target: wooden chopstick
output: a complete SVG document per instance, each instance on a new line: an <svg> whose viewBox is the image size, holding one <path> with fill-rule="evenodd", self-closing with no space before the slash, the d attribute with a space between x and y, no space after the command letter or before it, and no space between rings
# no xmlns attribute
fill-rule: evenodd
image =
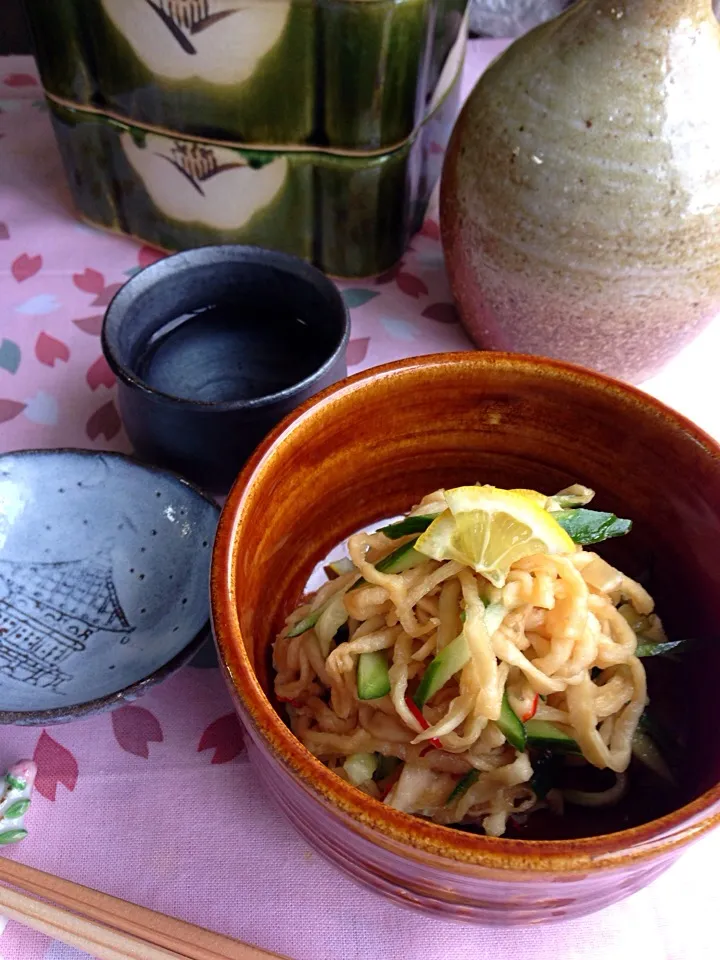
<svg viewBox="0 0 720 960"><path fill-rule="evenodd" d="M0 909L5 916L55 939L81 950L100 960L187 960L188 954L158 948L136 938L113 932L104 927L23 894L4 888L0 892Z"/></svg>
<svg viewBox="0 0 720 960"><path fill-rule="evenodd" d="M0 856L0 912L17 921L88 953L100 960L271 960L287 960L280 956L192 924L151 910L13 861Z"/></svg>

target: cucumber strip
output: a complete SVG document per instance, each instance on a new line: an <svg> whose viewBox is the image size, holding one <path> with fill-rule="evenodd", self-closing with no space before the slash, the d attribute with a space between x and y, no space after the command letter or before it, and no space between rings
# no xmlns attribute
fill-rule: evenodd
<svg viewBox="0 0 720 960"><path fill-rule="evenodd" d="M333 578L328 573L329 570L335 578L345 574L353 572L355 569L353 562L349 558L345 557L338 560L333 561L325 565L325 572L329 579Z"/></svg>
<svg viewBox="0 0 720 960"><path fill-rule="evenodd" d="M372 779L378 767L379 763L377 755L373 753L359 753L348 756L342 766L347 774L350 781L353 785L357 786Z"/></svg>
<svg viewBox="0 0 720 960"><path fill-rule="evenodd" d="M688 640L681 640L679 641L672 641L655 643L651 641L644 641L638 644L635 653L636 657L647 657L666 654L683 644L689 642ZM638 639L643 640L642 635L638 635Z"/></svg>
<svg viewBox="0 0 720 960"><path fill-rule="evenodd" d="M485 610L485 624L489 636L492 637L502 623L508 611L504 604L499 603L490 603Z"/></svg>
<svg viewBox="0 0 720 960"><path fill-rule="evenodd" d="M404 544L375 564L375 568L380 572L385 573L399 573L412 568L427 560L428 558L414 549L417 538Z"/></svg>
<svg viewBox="0 0 720 960"><path fill-rule="evenodd" d="M657 718L645 711L640 719L638 729L647 734L652 741L658 746L663 755L669 759L673 765L681 759L686 746L685 738L680 736L674 731L658 722Z"/></svg>
<svg viewBox="0 0 720 960"><path fill-rule="evenodd" d="M398 574L412 568L428 560L428 558L414 549L417 538L404 544L375 564L375 568L382 573ZM351 586L348 592L354 590L368 582L362 577Z"/></svg>
<svg viewBox="0 0 720 960"><path fill-rule="evenodd" d="M472 769L460 779L451 792L445 803L446 807L451 805L463 795L472 786L476 783L479 777L479 770Z"/></svg>
<svg viewBox="0 0 720 960"><path fill-rule="evenodd" d="M496 724L505 737L508 742L519 751L522 752L526 749L527 741L525 727L521 721L514 712L511 707L506 693L504 693L502 703L501 712Z"/></svg>
<svg viewBox="0 0 720 960"><path fill-rule="evenodd" d="M407 517L400 521L388 525L379 529L378 532L382 533L387 537L391 539L397 539L406 535L423 533L430 525L436 516L415 515Z"/></svg>
<svg viewBox="0 0 720 960"><path fill-rule="evenodd" d="M349 616L344 603L344 592L335 594L324 607L321 615L315 625L316 635L323 658L328 658L333 640L339 629L347 623Z"/></svg>
<svg viewBox="0 0 720 960"><path fill-rule="evenodd" d="M669 767L656 744L647 734L638 728L635 733L632 743L632 752L633 756L660 777L671 783L676 783L675 779Z"/></svg>
<svg viewBox="0 0 720 960"><path fill-rule="evenodd" d="M327 604L323 604L317 609L309 614L293 626L286 636L290 639L300 635L315 626L315 625L324 611Z"/></svg>
<svg viewBox="0 0 720 960"><path fill-rule="evenodd" d="M398 758L394 756L389 756L379 755L379 760L378 767L374 775L374 779L378 781L382 780L392 775L402 761Z"/></svg>
<svg viewBox="0 0 720 960"><path fill-rule="evenodd" d="M550 512L561 510L583 507L592 501L595 495L594 491L581 485L575 484L561 491L549 498L549 504L548 508Z"/></svg>
<svg viewBox="0 0 720 960"><path fill-rule="evenodd" d="M388 694L391 689L387 659L383 651L361 653L358 659L357 676L357 683L358 699L363 700L370 700L379 698Z"/></svg>
<svg viewBox="0 0 720 960"><path fill-rule="evenodd" d="M470 653L465 636L462 632L442 650L431 662L426 669L413 699L417 706L421 707L457 673L463 668L470 658ZM494 633L502 622L507 612L505 606L499 603L488 605L485 611L485 619L486 627L490 636ZM464 624L466 617L466 611L461 611L461 620Z"/></svg>
<svg viewBox="0 0 720 960"><path fill-rule="evenodd" d="M293 626L286 636L290 639L300 635L315 626L321 617L326 611L340 595L336 593L323 604Z"/></svg>
<svg viewBox="0 0 720 960"><path fill-rule="evenodd" d="M528 745L537 749L551 749L574 753L581 753L580 747L574 739L554 724L548 721L532 719L525 722L525 729Z"/></svg>
<svg viewBox="0 0 720 960"><path fill-rule="evenodd" d="M632 527L632 521L618 518L615 514L578 508L551 513L553 517L568 534L575 543L581 545L587 545L599 543L611 538L622 536L628 533Z"/></svg>
<svg viewBox="0 0 720 960"><path fill-rule="evenodd" d="M444 648L431 662L426 669L413 699L416 705L420 708L460 670L464 667L470 658L470 652L465 637L462 632Z"/></svg>
<svg viewBox="0 0 720 960"><path fill-rule="evenodd" d="M549 792L553 787L557 778L557 766L558 760L557 756L548 751L541 753L538 757L533 759L533 776L530 782L530 787L533 791L538 801L544 800Z"/></svg>

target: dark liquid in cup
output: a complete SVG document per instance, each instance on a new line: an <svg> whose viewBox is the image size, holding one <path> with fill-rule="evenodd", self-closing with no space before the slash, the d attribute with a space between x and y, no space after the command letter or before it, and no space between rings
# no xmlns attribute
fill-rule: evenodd
<svg viewBox="0 0 720 960"><path fill-rule="evenodd" d="M158 391L191 400L210 402L249 400L277 393L300 382L316 371L328 356L328 346L303 320L293 314L252 312L250 316L243 316L241 305L216 304L169 320L150 339L137 362L137 374L147 384Z"/></svg>

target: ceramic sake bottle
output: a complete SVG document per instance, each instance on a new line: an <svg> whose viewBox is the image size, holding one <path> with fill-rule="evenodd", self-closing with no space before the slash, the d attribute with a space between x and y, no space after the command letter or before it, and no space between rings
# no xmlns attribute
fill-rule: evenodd
<svg viewBox="0 0 720 960"><path fill-rule="evenodd" d="M544 355L574 361L630 381L642 382L663 366L720 311L720 31L710 0L581 0L576 6L517 41L489 68L472 93L455 128L444 169L441 205L442 234L453 291L464 323L478 346Z"/></svg>

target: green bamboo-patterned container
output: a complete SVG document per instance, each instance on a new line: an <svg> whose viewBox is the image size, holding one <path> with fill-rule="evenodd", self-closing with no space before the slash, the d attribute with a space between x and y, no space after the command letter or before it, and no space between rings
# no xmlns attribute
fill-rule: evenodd
<svg viewBox="0 0 720 960"><path fill-rule="evenodd" d="M65 102L97 109L136 122L179 132L250 143L306 143L312 138L315 121L316 5L314 0L60 0L26 0L42 80L47 94Z"/></svg>
<svg viewBox="0 0 720 960"><path fill-rule="evenodd" d="M367 276L387 270L402 256L410 235L421 221L459 106L459 87L467 30L466 0L26 0L34 33L40 70L71 190L83 218L168 250L218 243L250 243L295 253L336 276Z"/></svg>
<svg viewBox="0 0 720 960"><path fill-rule="evenodd" d="M286 251L310 260L332 276L367 277L387 270L401 257L413 232L419 227L431 191L439 175L443 155L458 109L460 75L413 136L397 149L370 157L334 155L317 150L260 151L165 135L86 111L50 103L52 119L74 201L83 218L104 228L136 237L150 244L171 251L204 244L249 243Z"/></svg>
<svg viewBox="0 0 720 960"><path fill-rule="evenodd" d="M440 81L441 70L459 32L467 0L320 0L321 20L318 88L321 92L323 109L323 134L328 145L368 150L401 143L422 119Z"/></svg>
<svg viewBox="0 0 720 960"><path fill-rule="evenodd" d="M61 0L26 0L44 87L49 96L68 105L93 108L137 124L203 138L259 146L315 145L361 151L388 149L400 145L421 123L439 84L442 66L457 36L468 0Z"/></svg>

